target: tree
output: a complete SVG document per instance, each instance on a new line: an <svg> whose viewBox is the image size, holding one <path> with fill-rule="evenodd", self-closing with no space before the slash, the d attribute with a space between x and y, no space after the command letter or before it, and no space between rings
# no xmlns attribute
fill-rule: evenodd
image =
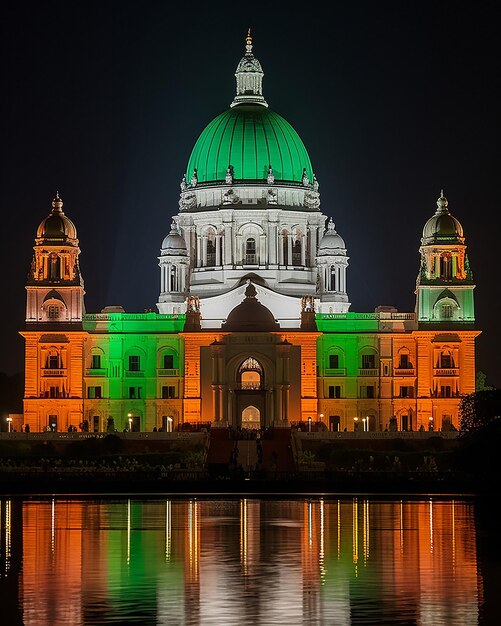
<svg viewBox="0 0 501 626"><path fill-rule="evenodd" d="M477 392L480 391L492 390L495 388L494 387L487 385L486 381L487 377L485 373L481 371L478 371L476 375L475 382L475 389Z"/></svg>
<svg viewBox="0 0 501 626"><path fill-rule="evenodd" d="M462 434L476 432L484 428L488 425L501 420L501 390L493 389L485 389L462 397L459 407L459 414L460 430Z"/></svg>

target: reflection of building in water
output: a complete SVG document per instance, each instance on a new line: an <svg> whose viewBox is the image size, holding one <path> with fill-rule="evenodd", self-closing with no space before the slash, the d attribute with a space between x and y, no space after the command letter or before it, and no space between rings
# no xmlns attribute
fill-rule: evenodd
<svg viewBox="0 0 501 626"><path fill-rule="evenodd" d="M274 623L286 616L290 623L367 623L376 614L380 623L391 622L395 615L409 623L477 623L483 584L477 573L473 504L455 500L383 501L356 498L339 500L267 501L249 499L217 501L120 500L104 502L66 501L0 501L0 584L4 601L2 617L13 616L6 624L66 623L70 614L73 624L127 622L132 615L143 623L223 623L227 615L238 616L241 624ZM22 606L22 619L16 614L18 603Z"/></svg>
<svg viewBox="0 0 501 626"><path fill-rule="evenodd" d="M0 499L0 598L2 599L1 616L0 620L2 624L9 625L22 624L22 605L21 598L22 590L19 581L22 569L22 534L19 530L23 528L22 505L18 498L12 499Z"/></svg>
<svg viewBox="0 0 501 626"><path fill-rule="evenodd" d="M57 501L53 500L34 503L26 502L23 506L23 560L22 583L23 618L25 624L50 624L67 623L69 616L75 624L82 623L83 600L82 596L83 574L82 568L84 543L83 538L82 513L84 506L83 502Z"/></svg>

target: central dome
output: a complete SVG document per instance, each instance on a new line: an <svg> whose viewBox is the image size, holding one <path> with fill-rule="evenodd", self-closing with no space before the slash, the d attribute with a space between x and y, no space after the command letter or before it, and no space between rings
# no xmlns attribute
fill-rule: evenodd
<svg viewBox="0 0 501 626"><path fill-rule="evenodd" d="M196 168L198 184L224 182L229 165L233 167L233 178L237 181L266 181L270 165L276 181L292 182L301 185L304 169L310 181L313 181L313 172L310 159L302 140L294 129L284 118L265 107L258 104L239 104L219 115L209 123L200 135L192 151L187 167L186 180L190 181Z"/></svg>

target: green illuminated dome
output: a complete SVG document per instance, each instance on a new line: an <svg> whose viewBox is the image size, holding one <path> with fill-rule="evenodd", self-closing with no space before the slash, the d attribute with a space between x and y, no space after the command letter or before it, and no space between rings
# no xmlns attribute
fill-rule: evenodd
<svg viewBox="0 0 501 626"><path fill-rule="evenodd" d="M262 93L262 80L264 75L261 65L252 52L252 39L249 32L246 39L246 52L236 68L236 95L230 108L213 119L203 131L196 142L189 160L186 173L186 181L191 182L194 176L197 184L227 181L227 176L233 181L260 181L267 180L269 174L273 176L274 180L302 184L304 172L309 181L313 181L313 172L309 156L303 143L296 131L283 117L269 110Z"/></svg>
<svg viewBox="0 0 501 626"><path fill-rule="evenodd" d="M192 151L187 167L186 178L189 182L196 168L198 183L217 182L224 182L229 165L233 167L233 179L238 180L266 180L270 165L276 181L301 183L304 169L310 181L314 178L309 156L303 143L296 131L284 118L259 104L239 104L214 118L200 135Z"/></svg>

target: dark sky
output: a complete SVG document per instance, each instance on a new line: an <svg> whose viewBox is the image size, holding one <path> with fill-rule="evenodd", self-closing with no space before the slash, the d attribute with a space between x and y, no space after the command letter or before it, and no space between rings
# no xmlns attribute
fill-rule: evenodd
<svg viewBox="0 0 501 626"><path fill-rule="evenodd" d="M234 70L243 53L246 28L252 27L255 53L265 70L264 94L271 108L292 122L308 149L320 186L323 212L332 217L349 251L348 289L353 311L372 311L379 304L391 304L403 311L413 310L421 228L434 211L436 199L443 187L453 214L463 223L476 285L477 326L484 331L478 341L477 364L491 382L501 387L498 327L501 311L495 260L499 255L500 89L499 10L496 2L330 2L328 10L317 3L189 3L112 1L3 2L1 24L1 210L0 251L4 286L0 319L1 335L0 370L11 374L22 369L23 341L16 332L24 326L25 284L36 227L47 214L56 188L60 190L66 212L78 228L88 313L114 303L131 312L155 306L159 288L158 256L160 244L178 207L179 184L193 144L206 123L227 108L234 95Z"/></svg>

